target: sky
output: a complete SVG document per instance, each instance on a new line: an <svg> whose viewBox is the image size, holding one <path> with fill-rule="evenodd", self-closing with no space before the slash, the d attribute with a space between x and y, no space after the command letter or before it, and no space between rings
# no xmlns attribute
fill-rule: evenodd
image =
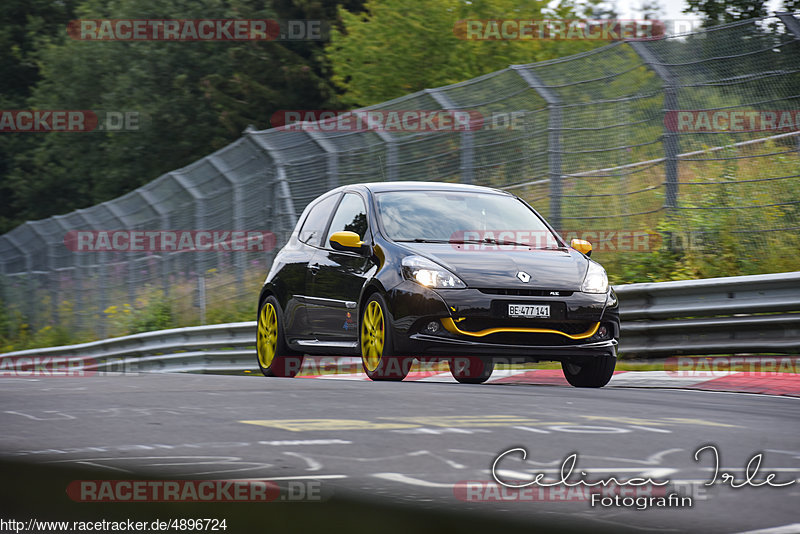
<svg viewBox="0 0 800 534"><path fill-rule="evenodd" d="M670 20L690 18L698 19L698 17L681 13L688 5L685 0L661 0L657 2L662 8L663 18ZM610 3L616 4L616 8L621 18L636 18L640 14L639 7L642 3L640 0L612 0Z"/></svg>
<svg viewBox="0 0 800 534"><path fill-rule="evenodd" d="M662 18L669 20L688 19L698 20L700 18L695 15L688 15L681 12L688 6L686 0L658 0L658 4L662 7L663 14ZM639 7L643 2L640 0L609 0L616 5L621 18L635 18L640 14ZM781 2L780 0L769 0L769 11L773 12L779 9Z"/></svg>

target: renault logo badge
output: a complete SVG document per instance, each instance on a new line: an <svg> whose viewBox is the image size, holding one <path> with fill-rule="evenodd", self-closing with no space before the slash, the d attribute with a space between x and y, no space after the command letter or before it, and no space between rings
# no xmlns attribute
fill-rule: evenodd
<svg viewBox="0 0 800 534"><path fill-rule="evenodd" d="M523 283L527 283L530 281L531 277L529 274L523 271L519 271L518 273L517 271L516 277L522 281Z"/></svg>

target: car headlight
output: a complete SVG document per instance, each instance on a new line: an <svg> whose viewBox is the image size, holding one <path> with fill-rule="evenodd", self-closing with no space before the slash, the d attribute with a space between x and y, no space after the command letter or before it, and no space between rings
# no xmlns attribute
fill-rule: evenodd
<svg viewBox="0 0 800 534"><path fill-rule="evenodd" d="M434 288L448 288L455 289L466 288L466 284L454 274L436 263L423 257L411 255L413 256L407 256L402 259L402 269L405 277L427 287Z"/></svg>
<svg viewBox="0 0 800 534"><path fill-rule="evenodd" d="M588 269L585 278L581 287L581 291L587 293L606 293L608 290L608 280L606 272L600 265L590 260Z"/></svg>

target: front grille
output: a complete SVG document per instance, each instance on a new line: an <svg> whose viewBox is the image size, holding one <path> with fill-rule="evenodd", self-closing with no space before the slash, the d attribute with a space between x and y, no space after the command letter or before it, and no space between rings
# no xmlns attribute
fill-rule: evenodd
<svg viewBox="0 0 800 534"><path fill-rule="evenodd" d="M516 333L496 333L480 338L482 342L509 345L552 346L565 346L583 343L586 340L572 340L566 337L554 334Z"/></svg>
<svg viewBox="0 0 800 534"><path fill-rule="evenodd" d="M534 289L512 288L478 288L479 291L485 294L500 295L525 296L530 296L539 297L543 296L564 297L572 296L573 292L553 289Z"/></svg>
<svg viewBox="0 0 800 534"><path fill-rule="evenodd" d="M492 328L506 328L510 327L533 328L537 328L555 330L573 335L585 332L591 328L595 323L580 321L571 322L563 321L551 321L536 319L514 318L496 318L474 317L465 319L456 323L457 327L462 330L474 332ZM522 335L542 335L540 334L522 333Z"/></svg>

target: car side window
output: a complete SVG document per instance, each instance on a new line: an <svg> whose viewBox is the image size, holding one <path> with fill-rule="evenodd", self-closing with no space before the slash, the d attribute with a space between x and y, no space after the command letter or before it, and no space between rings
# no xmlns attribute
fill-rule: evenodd
<svg viewBox="0 0 800 534"><path fill-rule="evenodd" d="M321 241L332 211L336 205L339 195L331 195L313 206L307 216L301 228L298 238L301 242L317 247L321 246Z"/></svg>
<svg viewBox="0 0 800 534"><path fill-rule="evenodd" d="M363 200L360 195L353 193L347 193L344 196L331 223L324 246L328 247L330 238L333 233L341 231L352 231L359 235L363 240L367 232L367 223L366 208Z"/></svg>

